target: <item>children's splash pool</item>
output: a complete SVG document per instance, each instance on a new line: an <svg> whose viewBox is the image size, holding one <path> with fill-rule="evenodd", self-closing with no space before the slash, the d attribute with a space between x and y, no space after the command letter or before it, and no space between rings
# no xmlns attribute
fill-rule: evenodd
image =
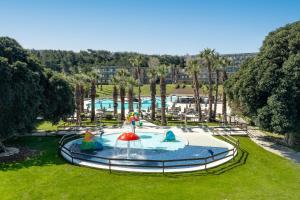
<svg viewBox="0 0 300 200"><path fill-rule="evenodd" d="M237 154L236 148L232 145L216 138L208 134L198 135L191 133L189 137L181 134L176 134L176 140L169 142L165 141L166 131L151 131L139 130L135 133L137 141L118 141L122 133L122 131L113 132L102 135L96 135L94 140L101 143L104 149L97 151L81 152L78 147L81 143L83 139L81 138L73 140L64 144L64 152L62 152L63 157L67 160L74 163L91 167L114 170L142 172L175 172L194 171L214 167L230 160Z"/></svg>

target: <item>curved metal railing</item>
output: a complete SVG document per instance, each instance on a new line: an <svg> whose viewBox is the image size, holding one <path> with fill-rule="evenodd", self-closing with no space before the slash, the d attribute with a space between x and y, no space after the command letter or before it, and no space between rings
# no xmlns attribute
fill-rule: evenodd
<svg viewBox="0 0 300 200"><path fill-rule="evenodd" d="M228 138L224 137L223 138L233 145L233 148L210 156L204 157L191 158L179 159L157 160L153 159L138 159L116 158L111 158L99 156L94 155L76 151L72 148L68 148L64 145L71 141L82 137L82 134L69 134L63 136L59 142L59 152L61 156L63 153L70 157L72 164L76 164L74 162L75 158L77 160L85 161L108 166L110 172L113 170L112 167L120 167L157 168L161 168L163 173L165 173L165 169L169 168L186 167L200 166L204 166L204 169L207 169L207 165L229 157L234 157L239 149L239 140L233 137ZM189 161L192 162L199 161L195 163L185 163ZM135 164L140 163L141 164ZM155 165L152 164L155 163Z"/></svg>

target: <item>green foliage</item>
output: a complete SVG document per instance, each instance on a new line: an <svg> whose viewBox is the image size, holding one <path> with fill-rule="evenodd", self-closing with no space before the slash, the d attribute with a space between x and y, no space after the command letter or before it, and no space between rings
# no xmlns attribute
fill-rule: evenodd
<svg viewBox="0 0 300 200"><path fill-rule="evenodd" d="M300 36L300 21L292 24L289 24L270 33L266 38L257 56L246 61L238 72L231 77L226 83L226 90L229 97L234 103L238 105L243 113L252 117L252 119L258 125L265 129L282 133L290 131L297 128L298 123L300 119Z"/></svg>
<svg viewBox="0 0 300 200"><path fill-rule="evenodd" d="M19 134L27 132L33 129L38 115L42 116L56 123L60 118L70 114L73 108L73 104L72 100L73 96L72 91L67 82L62 78L57 75L50 72L44 72L40 64L32 58L30 54L25 50L13 39L6 37L0 37L0 94L0 108L1 112L0 119L0 140L8 137L12 134Z"/></svg>

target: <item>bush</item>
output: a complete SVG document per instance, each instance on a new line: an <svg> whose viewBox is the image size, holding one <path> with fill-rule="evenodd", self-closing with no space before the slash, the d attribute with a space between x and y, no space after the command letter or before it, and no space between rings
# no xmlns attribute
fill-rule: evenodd
<svg viewBox="0 0 300 200"><path fill-rule="evenodd" d="M105 115L105 119L110 120L114 119L113 118L113 115L109 113Z"/></svg>

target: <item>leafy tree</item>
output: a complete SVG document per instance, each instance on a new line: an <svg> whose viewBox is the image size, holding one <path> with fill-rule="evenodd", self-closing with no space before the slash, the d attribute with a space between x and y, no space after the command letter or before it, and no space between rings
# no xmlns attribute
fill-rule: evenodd
<svg viewBox="0 0 300 200"><path fill-rule="evenodd" d="M72 89L64 78L56 74L44 70L40 63L33 58L30 53L22 48L15 40L7 37L0 37L0 90L1 94L0 101L0 108L1 112L0 119L0 142L13 135L17 135L31 131L34 127L37 117L41 116L54 122L72 113L73 105L73 98ZM0 151L4 150L3 145L0 145L1 147Z"/></svg>
<svg viewBox="0 0 300 200"><path fill-rule="evenodd" d="M256 124L265 129L282 133L286 133L287 142L291 144L295 142L295 132L299 133L299 129L300 113L299 101L300 85L299 79L300 65L300 22L296 22L280 28L270 33L265 39L259 53L253 58L246 61L242 66L238 73L234 74L226 83L226 91L230 100L240 108L241 112L251 117Z"/></svg>

